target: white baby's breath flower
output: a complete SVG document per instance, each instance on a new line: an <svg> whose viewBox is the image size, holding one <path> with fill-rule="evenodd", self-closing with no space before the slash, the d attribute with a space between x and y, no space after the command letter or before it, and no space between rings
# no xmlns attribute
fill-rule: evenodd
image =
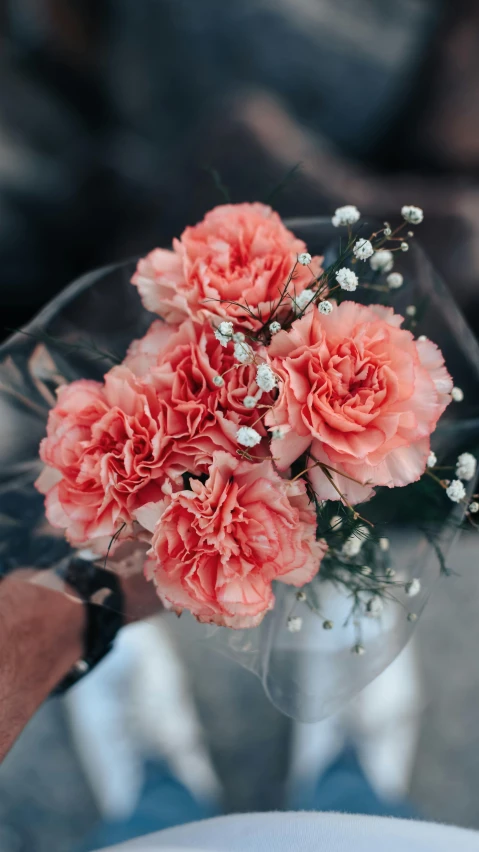
<svg viewBox="0 0 479 852"><path fill-rule="evenodd" d="M234 355L237 361L238 361L242 364L251 363L254 359L254 354L253 350L250 345L244 342L239 341L234 343Z"/></svg>
<svg viewBox="0 0 479 852"><path fill-rule="evenodd" d="M335 278L337 282L343 290L352 292L355 291L359 283L357 275L351 270L345 267L344 267L337 271Z"/></svg>
<svg viewBox="0 0 479 852"><path fill-rule="evenodd" d="M463 401L464 397L464 394L461 388L457 387L453 387L451 393L452 398L454 402L459 402Z"/></svg>
<svg viewBox="0 0 479 852"><path fill-rule="evenodd" d="M331 302L327 300L323 300L325 301L321 301L318 305L318 309L321 314L325 315L329 315L333 310L333 306Z"/></svg>
<svg viewBox="0 0 479 852"><path fill-rule="evenodd" d="M284 430L280 428L276 428L271 430L271 438L274 440L281 440L284 438L285 434Z"/></svg>
<svg viewBox="0 0 479 852"><path fill-rule="evenodd" d="M365 654L365 649L363 645L359 643L356 643L351 650L352 653L358 656L361 656Z"/></svg>
<svg viewBox="0 0 479 852"><path fill-rule="evenodd" d="M301 590L296 593L296 598L298 602L306 602L307 598L307 596L305 592Z"/></svg>
<svg viewBox="0 0 479 852"><path fill-rule="evenodd" d="M257 404L257 400L255 396L254 396L249 395L245 396L243 400L243 404L246 408L251 409L255 408Z"/></svg>
<svg viewBox="0 0 479 852"><path fill-rule="evenodd" d="M401 242L400 247L401 251L406 252L409 250L409 245L406 241L402 241L404 242Z"/></svg>
<svg viewBox="0 0 479 852"><path fill-rule="evenodd" d="M362 546L362 540L357 536L353 534L345 541L342 547L342 555L349 557L353 557L359 554Z"/></svg>
<svg viewBox="0 0 479 852"><path fill-rule="evenodd" d="M289 632L293 633L300 632L302 628L302 618L298 616L290 616L287 620L287 628Z"/></svg>
<svg viewBox="0 0 479 852"><path fill-rule="evenodd" d="M410 597L414 597L418 595L421 590L421 581L417 578L415 578L405 585L405 593Z"/></svg>
<svg viewBox="0 0 479 852"><path fill-rule="evenodd" d="M224 385L224 381L223 377L219 375L215 375L213 379L213 383L218 387L222 387Z"/></svg>
<svg viewBox="0 0 479 852"><path fill-rule="evenodd" d="M427 461L427 467L430 468L434 468L437 463L437 458L436 454L432 451L431 451L428 456Z"/></svg>
<svg viewBox="0 0 479 852"><path fill-rule="evenodd" d="M401 214L405 220L411 224L417 225L421 223L424 218L424 214L422 209L416 206L410 205L404 205L401 210Z"/></svg>
<svg viewBox="0 0 479 852"><path fill-rule="evenodd" d="M469 481L472 480L476 472L477 463L475 457L471 454L466 452L458 456L455 473L458 478L465 481Z"/></svg>
<svg viewBox="0 0 479 852"><path fill-rule="evenodd" d="M274 321L270 323L269 328L271 335L274 335L278 333L281 329L281 325L278 321Z"/></svg>
<svg viewBox="0 0 479 852"><path fill-rule="evenodd" d="M366 576L371 576L372 572L372 569L368 566L362 566L361 569L360 568L362 574Z"/></svg>
<svg viewBox="0 0 479 852"><path fill-rule="evenodd" d="M379 546L381 550L381 551L386 552L389 550L390 544L389 539L386 537L381 537L379 540Z"/></svg>
<svg viewBox="0 0 479 852"><path fill-rule="evenodd" d="M237 430L236 436L238 443L244 446L249 447L253 447L261 442L261 436L256 430L251 427L242 426Z"/></svg>
<svg viewBox="0 0 479 852"><path fill-rule="evenodd" d="M333 217L332 218L332 224L336 227L355 224L360 218L360 213L356 206L352 205L346 205L336 209Z"/></svg>
<svg viewBox="0 0 479 852"><path fill-rule="evenodd" d="M456 479L449 484L446 490L446 494L452 502L458 503L462 501L466 496L466 492L465 488L463 484L460 480Z"/></svg>
<svg viewBox="0 0 479 852"><path fill-rule="evenodd" d="M384 608L383 600L378 596L373 596L368 602L366 606L366 613L368 617L373 618L378 618L381 614Z"/></svg>
<svg viewBox="0 0 479 852"><path fill-rule="evenodd" d="M293 299L293 307L296 312L299 313L303 312L314 298L316 294L311 289L307 289L296 295Z"/></svg>
<svg viewBox="0 0 479 852"><path fill-rule="evenodd" d="M417 342L421 342L420 343L428 341L426 335L421 335L417 338Z"/></svg>
<svg viewBox="0 0 479 852"><path fill-rule="evenodd" d="M359 260L365 261L369 258L374 254L374 250L372 245L370 241L366 239L362 238L357 240L353 248L353 253L355 257Z"/></svg>
<svg viewBox="0 0 479 852"><path fill-rule="evenodd" d="M388 275L386 280L388 285L389 289L398 289L403 286L404 280L403 275L398 272L393 272Z"/></svg>
<svg viewBox="0 0 479 852"><path fill-rule="evenodd" d="M406 307L406 315L410 317L414 317L416 314L417 310L416 306L412 305L410 305Z"/></svg>
<svg viewBox="0 0 479 852"><path fill-rule="evenodd" d="M298 262L302 265L306 266L311 264L312 259L311 255L307 252L303 252L298 255Z"/></svg>
<svg viewBox="0 0 479 852"><path fill-rule="evenodd" d="M265 363L258 366L256 374L256 382L258 386L262 391L269 392L276 386L276 377L273 371L269 365Z"/></svg>
<svg viewBox="0 0 479 852"><path fill-rule="evenodd" d="M392 251L385 249L387 250L378 250L370 257L370 265L373 270L385 273L390 272L394 265L394 257Z"/></svg>
<svg viewBox="0 0 479 852"><path fill-rule="evenodd" d="M226 347L232 339L233 335L233 323L226 321L222 321L219 325L215 330L214 334L216 338L222 346Z"/></svg>
<svg viewBox="0 0 479 852"><path fill-rule="evenodd" d="M475 514L479 511L479 503L476 501L472 501L469 505L468 509L470 513Z"/></svg>

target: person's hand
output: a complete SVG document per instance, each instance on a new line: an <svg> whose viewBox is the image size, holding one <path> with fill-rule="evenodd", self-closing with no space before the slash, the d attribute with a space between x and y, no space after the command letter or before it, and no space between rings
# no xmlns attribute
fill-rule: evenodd
<svg viewBox="0 0 479 852"><path fill-rule="evenodd" d="M77 600L36 582L39 572L21 570L7 576L0 584L0 761L4 757L16 738L39 706L76 662L81 658L85 615L83 605Z"/></svg>
<svg viewBox="0 0 479 852"><path fill-rule="evenodd" d="M11 574L0 582L0 761L36 710L71 669L82 657L84 647L85 607L75 590L70 587L52 570L38 571L23 569ZM125 623L138 620L160 611L162 607L151 582L146 581L142 571L147 546L141 551L127 543L119 547L106 566L118 574L125 597Z"/></svg>
<svg viewBox="0 0 479 852"><path fill-rule="evenodd" d="M162 605L157 595L153 582L146 580L143 568L150 543L138 543L138 541L127 541L119 545L113 554L109 556L105 563L105 567L113 572L119 577L125 598L125 624L147 618L162 610Z"/></svg>

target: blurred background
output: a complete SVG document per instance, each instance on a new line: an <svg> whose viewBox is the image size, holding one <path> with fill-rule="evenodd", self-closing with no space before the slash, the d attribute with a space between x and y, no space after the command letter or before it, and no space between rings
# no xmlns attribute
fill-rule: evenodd
<svg viewBox="0 0 479 852"><path fill-rule="evenodd" d="M273 203L282 216L330 215L336 206L350 202L372 216L393 220L402 204L417 204L426 210L420 238L477 333L479 324L479 4L473 0L216 0L2 0L0 16L0 335L22 324L71 280L96 266L133 256L165 244L223 199L217 183L224 183L233 201L266 199L273 188L284 182ZM461 576L440 587L418 628L413 657L399 675L403 698L387 710L387 695L395 695L394 675L371 697L367 712L387 713L393 736L408 717L410 756L391 783L396 792L408 790L418 811L427 817L479 828L479 669L477 665L479 588L477 548L467 536L454 565ZM48 702L31 724L0 770L0 849L5 852L67 852L99 817L128 812L141 784L138 756L125 757L123 775L111 755L128 754L113 736L110 755L96 765L87 729L113 718L124 702L125 686L150 647L152 633L145 633L104 680L77 700ZM172 639L188 680L188 702L182 687L175 690L179 706L194 706L199 726L191 737L208 749L229 810L275 808L288 780L288 761L295 734L289 722L268 704L257 681L214 655L203 656L179 635ZM137 707L155 680L147 669L131 694L139 696L118 727L139 730ZM165 747L161 736L154 730L145 749L157 754ZM157 686L158 716L170 712ZM384 749L391 776L399 756ZM119 779L117 791L107 788L112 774ZM313 735L307 732L303 756ZM164 653L164 636L156 652Z"/></svg>
<svg viewBox="0 0 479 852"><path fill-rule="evenodd" d="M294 165L301 165L274 201L281 215L329 215L337 205L351 202L370 215L392 217L403 203L415 203L427 211L421 238L474 324L479 329L477 282L479 270L479 6L472 0L264 0L40 0L4 0L1 5L0 80L0 295L5 326L20 325L72 278L96 266L164 245L221 199L210 171L216 168L234 201L264 199Z"/></svg>

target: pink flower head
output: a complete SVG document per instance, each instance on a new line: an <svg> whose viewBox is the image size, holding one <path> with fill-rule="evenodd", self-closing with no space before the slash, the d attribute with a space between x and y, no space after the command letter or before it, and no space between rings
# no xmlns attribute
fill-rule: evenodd
<svg viewBox="0 0 479 852"><path fill-rule="evenodd" d="M138 514L140 522L154 526L150 561L146 567L147 576L154 580L159 596L166 605L177 610L189 609L199 621L240 629L257 626L274 604L273 580L300 587L315 577L326 548L325 542L316 541L316 518L308 503L303 483L291 483L279 477L268 460L255 465L219 451L215 456L205 483L192 479L190 491L176 492L160 506L145 506Z"/></svg>
<svg viewBox="0 0 479 852"><path fill-rule="evenodd" d="M365 307L353 302L344 302L327 317L314 310L295 322L289 332L281 332L274 336L268 351L274 371L280 378L280 393L274 409L267 414L266 423L273 429L279 429L284 438L272 441L272 453L284 470L309 448L311 465L318 461L346 475L333 478L343 494L354 504L371 496L373 486L402 486L417 480L424 471L429 452L430 436L449 401L452 382L439 349L428 340L415 341L411 333L400 328L403 318L388 308L377 305ZM323 471L317 465L309 475L319 499L338 499L338 494Z"/></svg>
<svg viewBox="0 0 479 852"><path fill-rule="evenodd" d="M137 286L144 305L147 309L160 315L169 323L178 323L189 316L202 322L211 317L230 320L246 329L258 329L271 314L271 305L277 303L299 254L304 253L307 246L285 227L277 213L267 206L260 203L219 206L207 213L203 221L185 230L180 239L173 242L173 251L156 249L140 261L131 282ZM298 263L288 291L291 297L300 293L312 282L311 271ZM316 276L321 270L321 257L312 259ZM285 301L285 313L291 308L291 298ZM256 317L251 317L245 309L247 303ZM256 319L259 314L263 320Z"/></svg>
<svg viewBox="0 0 479 852"><path fill-rule="evenodd" d="M171 444L166 415L153 387L136 378L130 370L122 366L113 368L105 377L104 385L93 381L79 380L59 389L57 403L49 414L46 437L39 446L41 459L51 470L40 477L37 486L46 496L46 515L51 524L64 529L71 543L78 544L113 536L123 524L131 524L133 513L142 503L158 499L163 495L162 487L171 490L166 478L165 467Z"/></svg>
<svg viewBox="0 0 479 852"><path fill-rule="evenodd" d="M235 359L233 342L224 347L217 339L210 324L200 325L188 319L169 337L165 346L165 324L161 321L154 322L145 337L132 345L125 363L134 370L139 370L144 379L153 386L164 407L168 433L172 438L172 449L169 463L180 473L188 471L194 474L207 471L214 451L220 449L236 454L238 449L237 432L242 425L252 427L261 435L266 436L262 418L265 409L244 407L244 398L259 396L258 405L272 405L271 393L261 393L256 382L256 364L241 364ZM254 351L258 363L266 361L266 349L259 347ZM259 445L255 450L256 457L262 452ZM222 376L222 385L214 383Z"/></svg>

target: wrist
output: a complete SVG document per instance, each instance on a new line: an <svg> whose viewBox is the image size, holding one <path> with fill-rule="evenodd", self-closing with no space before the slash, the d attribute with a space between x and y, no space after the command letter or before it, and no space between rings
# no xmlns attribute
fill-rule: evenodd
<svg viewBox="0 0 479 852"><path fill-rule="evenodd" d="M58 582L53 572L49 571L39 572L22 570L7 576L0 585L0 600L2 616L2 637L9 637L9 641L0 643L1 648L15 659L15 674L20 678L23 666L32 658L43 656L48 662L48 672L42 672L43 681L49 685L64 674L81 657L85 618L83 603L73 590L66 590L64 584ZM31 642L35 636L35 652L24 658L21 654L22 646ZM20 644L12 640L16 633L22 634ZM45 686L45 697L50 693ZM46 665L40 665L40 669L47 669Z"/></svg>
<svg viewBox="0 0 479 852"><path fill-rule="evenodd" d="M119 578L116 573L101 567L99 565L76 556L71 556L56 568L57 578L82 601L85 611L85 624L81 660L56 686L55 693L61 694L72 686L85 674L99 663L112 647L117 634L125 622L125 606L124 595Z"/></svg>
<svg viewBox="0 0 479 852"><path fill-rule="evenodd" d="M58 683L81 657L85 616L83 604L73 597L53 590L43 583L49 583L48 572L41 572L42 583L38 583L34 573L21 571L8 576L0 583L0 761L26 723Z"/></svg>

